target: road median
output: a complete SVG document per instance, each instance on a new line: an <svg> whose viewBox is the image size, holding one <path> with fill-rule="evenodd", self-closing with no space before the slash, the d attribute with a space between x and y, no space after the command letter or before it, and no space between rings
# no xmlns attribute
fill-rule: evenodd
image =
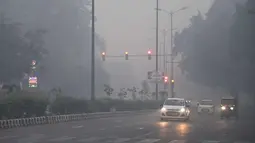
<svg viewBox="0 0 255 143"><path fill-rule="evenodd" d="M92 119L103 118L118 116L134 114L138 114L147 113L155 111L156 110L140 110L136 111L124 111L106 112L89 113L75 114L62 115L46 116L37 117L25 118L14 119L4 120L0 120L0 129L7 129L14 128L31 126L38 125L51 124L55 124L65 122L77 121L84 120Z"/></svg>

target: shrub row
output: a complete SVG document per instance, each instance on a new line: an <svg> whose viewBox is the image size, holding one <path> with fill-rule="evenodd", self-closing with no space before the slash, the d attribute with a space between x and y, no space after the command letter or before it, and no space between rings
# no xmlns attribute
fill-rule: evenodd
<svg viewBox="0 0 255 143"><path fill-rule="evenodd" d="M43 95L10 95L6 97L1 99L0 100L0 118L4 119L5 118L15 118L28 117L43 116L45 115L45 111L48 110L53 114L73 114L80 113L103 112L108 112L114 107L118 111L130 111L148 109L155 109L159 108L160 101L132 101L108 99L102 99L94 101L87 100L83 100L70 97L62 96L57 97L55 101L52 103L49 102L47 96ZM51 107L48 109L46 108Z"/></svg>

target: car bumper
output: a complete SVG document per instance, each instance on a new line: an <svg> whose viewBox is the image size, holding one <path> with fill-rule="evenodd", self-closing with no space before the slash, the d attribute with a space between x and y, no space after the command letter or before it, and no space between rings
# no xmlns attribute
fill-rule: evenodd
<svg viewBox="0 0 255 143"><path fill-rule="evenodd" d="M200 108L202 109L198 109L197 112L202 113L213 113L214 111L215 110L208 108L210 109L206 108Z"/></svg>
<svg viewBox="0 0 255 143"><path fill-rule="evenodd" d="M162 119L178 119L176 120L188 119L189 118L189 114L187 113L178 113L178 115L173 115L175 116L168 115L165 113L159 113L161 114L160 117Z"/></svg>

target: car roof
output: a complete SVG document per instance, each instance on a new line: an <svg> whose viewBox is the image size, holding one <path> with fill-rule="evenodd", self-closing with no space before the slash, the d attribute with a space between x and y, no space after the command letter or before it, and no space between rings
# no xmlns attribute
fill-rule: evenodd
<svg viewBox="0 0 255 143"><path fill-rule="evenodd" d="M183 98L169 98L166 100L186 100Z"/></svg>

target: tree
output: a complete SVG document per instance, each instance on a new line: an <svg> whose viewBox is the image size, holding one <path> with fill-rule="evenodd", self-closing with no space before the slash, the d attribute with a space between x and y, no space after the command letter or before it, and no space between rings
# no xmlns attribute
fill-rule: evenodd
<svg viewBox="0 0 255 143"><path fill-rule="evenodd" d="M1 49L0 56L0 63L1 67L0 72L0 81L5 82L9 82L12 80L18 80L18 81L22 78L23 74L28 72L29 70L31 61L35 59L39 61L42 59L42 54L45 53L45 49L43 47L43 33L37 32L41 30L33 31L29 31L27 34L23 35L21 31L21 24L17 23L11 22L2 14L1 13L0 24L0 45ZM29 33L34 33L33 37L37 37L37 41L31 37L29 37L25 36ZM41 43L38 42L40 41Z"/></svg>
<svg viewBox="0 0 255 143"><path fill-rule="evenodd" d="M16 19L22 22L25 26L29 27L42 28L48 30L47 37L44 38L45 46L49 53L48 57L41 61L40 67L41 65L40 80L40 89L49 90L54 87L61 87L63 93L67 95L85 98L90 98L91 60L91 30L90 26L91 22L91 14L89 6L87 4L89 0L58 0L56 1L52 0L48 1L36 0L22 0L22 2L18 1L9 2L10 11L7 11ZM100 57L101 50L105 50L105 44L103 38L97 34L95 35L96 47L96 60L95 58L96 77L95 81L96 87L96 95L99 96L104 94L104 84L108 84L109 79L108 75L103 67ZM25 16L27 18L21 18Z"/></svg>
<svg viewBox="0 0 255 143"><path fill-rule="evenodd" d="M231 60L234 64L233 68L235 72L236 82L237 83L236 87L240 90L253 95L255 94L255 90L253 86L255 83L255 67L254 69L255 61L255 49L254 51L255 43L254 39L255 33L255 26L254 28L255 20L255 16L253 13L249 13L249 11L254 11L255 6L255 2L251 0L248 0L246 4L247 5L238 5L237 4L235 16L234 14L233 19L234 24L232 26L230 30L230 42L231 44L229 48Z"/></svg>
<svg viewBox="0 0 255 143"><path fill-rule="evenodd" d="M255 8L255 1L249 0L245 7L241 4L237 4L235 8L235 14L231 15L234 11L229 8L229 3L223 2L226 4L222 5L223 1L217 0L207 14L207 18L205 20L200 16L194 16L191 20L191 26L183 30L182 33L176 35L175 41L178 49L183 55L184 59L180 65L181 68L187 72L187 77L195 82L212 87L222 87L227 90L233 95L237 95L238 92L245 92L254 95L255 91L253 87L255 83L255 70L254 66L255 62L254 56L255 52L254 48L255 46L254 38L255 34L255 16L248 13L249 9ZM227 7L230 9L224 8L219 8L219 6L223 7Z"/></svg>

